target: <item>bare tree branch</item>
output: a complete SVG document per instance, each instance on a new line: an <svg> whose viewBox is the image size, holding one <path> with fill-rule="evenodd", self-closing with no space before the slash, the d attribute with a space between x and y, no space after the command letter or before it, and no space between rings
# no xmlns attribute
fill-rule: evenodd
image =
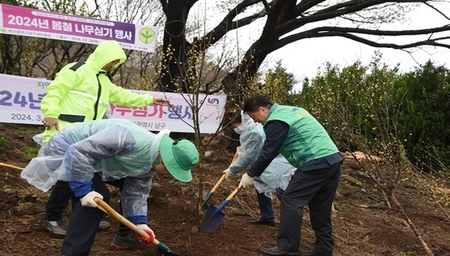
<svg viewBox="0 0 450 256"><path fill-rule="evenodd" d="M446 48L450 48L450 44L446 43L441 43L437 42L450 38L448 37L442 37L431 39L418 41L414 43L405 44L385 43L380 43L367 39L367 37L357 36L353 34L388 36L395 36L399 37L402 36L425 35L429 34L431 36L433 33L449 31L450 27L449 25L445 25L445 26L427 29L411 30L398 31L396 30L376 30L342 27L322 27L313 29L288 36L271 45L267 51L274 51L283 47L291 43L302 39L311 38L315 38L333 36L337 36L346 38L375 47L401 49L428 45L433 46L437 46Z"/></svg>
<svg viewBox="0 0 450 256"><path fill-rule="evenodd" d="M377 29L383 25L388 25L400 21L412 10L424 4L435 10L437 15L450 19L445 14L443 3L450 5L449 1L417 0L399 0L395 1L379 0L350 0L344 1L306 0L299 1L291 0L243 0L237 2L224 16L217 26L190 42L185 38L176 38L172 36L164 39L164 50L175 49L174 59L168 59L168 66L178 62L197 58L188 54L191 49L206 51L228 35L230 31L246 27L264 19L264 25L257 28L261 33L258 38L254 40L243 55L239 55L239 62L223 80L225 90L243 86L253 78L268 54L289 44L306 38L335 37L345 38L374 47L399 49L404 50L421 46L428 46L450 48L449 37L441 34L450 31L450 23L428 28L413 30L385 30ZM174 31L182 31L183 24L176 25L169 23L173 20L181 20L195 1L184 2L179 0L160 0L164 3L173 7L164 9L168 18L165 29L170 29ZM170 77L177 77L188 72L177 69L172 69ZM402 42L398 39L403 37L410 40ZM380 42L380 37L393 37L388 40L384 38ZM441 7L434 7L433 3L439 3ZM413 38L410 36L423 36ZM180 9L184 10L181 15ZM166 84L171 81L166 80Z"/></svg>

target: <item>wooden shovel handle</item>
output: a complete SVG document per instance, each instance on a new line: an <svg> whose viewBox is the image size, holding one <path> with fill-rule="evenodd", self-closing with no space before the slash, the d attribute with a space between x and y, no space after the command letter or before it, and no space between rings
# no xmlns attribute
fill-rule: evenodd
<svg viewBox="0 0 450 256"><path fill-rule="evenodd" d="M120 214L112 208L105 202L101 199L97 197L93 200L99 205L98 207L99 209L108 214L116 219L121 223L136 233L140 236L147 238L151 237L145 232L140 229L134 224Z"/></svg>
<svg viewBox="0 0 450 256"><path fill-rule="evenodd" d="M242 190L243 186L238 186L226 199L226 201L228 201L232 200L235 195L241 190Z"/></svg>
<svg viewBox="0 0 450 256"><path fill-rule="evenodd" d="M0 167L1 166L12 168L18 170L23 170L24 168L8 164L4 163L0 163Z"/></svg>
<svg viewBox="0 0 450 256"><path fill-rule="evenodd" d="M224 173L215 185L211 190L211 193L215 193L220 186L226 178L226 174Z"/></svg>
<svg viewBox="0 0 450 256"><path fill-rule="evenodd" d="M224 173L218 181L213 188L212 188L210 193L215 193L220 186L226 178L226 174ZM230 165L231 166L237 158L238 157L237 150L236 153L235 153Z"/></svg>

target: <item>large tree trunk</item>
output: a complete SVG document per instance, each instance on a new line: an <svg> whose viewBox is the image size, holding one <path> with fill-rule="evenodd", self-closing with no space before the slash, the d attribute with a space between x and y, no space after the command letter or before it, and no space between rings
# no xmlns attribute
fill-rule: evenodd
<svg viewBox="0 0 450 256"><path fill-rule="evenodd" d="M197 0L171 0L167 1L161 0L164 12L166 16L166 22L164 30L162 66L161 78L160 79L162 91L169 92L174 92L181 88L183 92L186 92L186 84L183 77L187 69L187 54L191 46L187 41L185 35L186 23L189 12L192 6Z"/></svg>

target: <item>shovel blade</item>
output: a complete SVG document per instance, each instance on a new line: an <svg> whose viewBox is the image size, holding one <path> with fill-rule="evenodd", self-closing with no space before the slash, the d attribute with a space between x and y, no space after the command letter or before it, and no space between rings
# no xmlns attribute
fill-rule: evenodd
<svg viewBox="0 0 450 256"><path fill-rule="evenodd" d="M215 231L220 225L225 215L218 208L211 206L209 206L204 215L201 226L201 231L207 233Z"/></svg>
<svg viewBox="0 0 450 256"><path fill-rule="evenodd" d="M205 215L209 207L207 204L203 204L202 207L203 217Z"/></svg>
<svg viewBox="0 0 450 256"><path fill-rule="evenodd" d="M205 198L202 203L202 211L204 216L206 212L209 207L209 205L207 203L211 198L214 193L215 192L209 192L207 196Z"/></svg>
<svg viewBox="0 0 450 256"><path fill-rule="evenodd" d="M164 252L164 255L173 256L179 256L181 255L171 251L168 247L161 243L157 245L157 247L160 251Z"/></svg>

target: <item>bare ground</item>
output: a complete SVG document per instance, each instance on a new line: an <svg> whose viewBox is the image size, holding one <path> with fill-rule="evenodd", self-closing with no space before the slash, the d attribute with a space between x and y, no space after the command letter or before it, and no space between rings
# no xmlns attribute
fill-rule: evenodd
<svg viewBox="0 0 450 256"><path fill-rule="evenodd" d="M233 200L223 211L225 218L216 232L206 233L200 231L201 218L197 214L198 183L199 169L194 172L194 182L187 184L179 183L168 177L155 177L149 200L149 224L159 240L181 255L230 255L259 255L258 248L262 246L273 246L277 243L272 236L277 230L278 224L274 227L251 225L248 220L258 216L259 212L254 189L244 189L237 194L241 204ZM380 190L370 183L364 183L360 175L361 167L352 159L346 159L342 168L342 174L349 175L362 181L362 186L352 186L345 182L340 183L340 190L345 189L348 193L336 197L335 204L336 212L333 216L333 228L336 247L334 255L427 255L424 247L410 227L398 207L388 205ZM0 228L0 255L60 255L61 238L54 237L43 226L45 206L49 193L42 193L20 178L20 170L9 167L0 166ZM434 198L421 192L413 186L405 187L398 186L395 191L397 198L425 243L433 255L450 255L450 231L449 206L439 206ZM15 124L0 124L0 138L9 142L9 148L0 145L0 162L20 167L25 167L31 157L25 153L25 147L37 147L32 140L33 135L40 132L41 127ZM110 247L110 243L118 226L117 220L109 218L112 224L109 229L98 231L90 256L105 255L164 255L154 246L147 250L133 251L117 251ZM215 146L211 146L214 153L212 159L204 161L208 167L204 176L204 196L210 190L220 177L221 171L227 167L234 154ZM223 182L209 203L213 206L218 206L238 184L237 180ZM314 235L310 226L308 213L306 210L303 225L301 247L310 249L314 241ZM115 193L110 204L113 208L118 209L118 197ZM274 199L274 208L279 220L279 201ZM70 209L67 209L65 223L69 222Z"/></svg>

